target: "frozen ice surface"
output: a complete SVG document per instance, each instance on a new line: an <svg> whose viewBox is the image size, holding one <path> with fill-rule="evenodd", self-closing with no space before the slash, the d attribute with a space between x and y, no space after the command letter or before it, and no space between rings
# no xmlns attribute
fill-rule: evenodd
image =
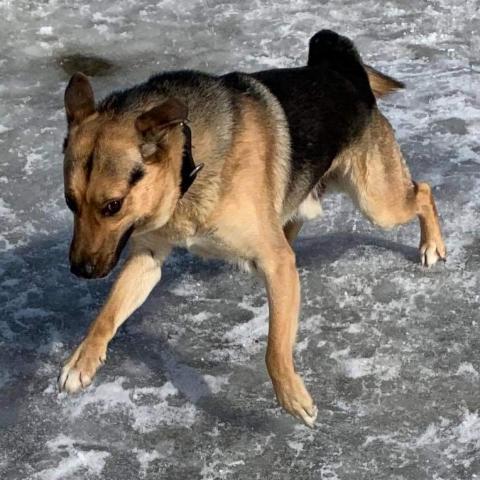
<svg viewBox="0 0 480 480"><path fill-rule="evenodd" d="M405 479L468 480L480 478L480 275L479 215L480 201L480 25L478 0L390 0L258 1L114 0L85 2L78 0L0 0L0 476L1 480L136 479ZM57 392L54 385L60 364L80 339L104 299L111 281L80 281L68 274L67 253L72 220L63 201L61 146L65 130L62 100L67 74L83 56L89 56L97 95L147 79L151 73L166 69L194 68L215 72L301 65L306 61L308 37L320 28L331 28L354 38L367 62L407 82L408 89L382 102L381 107L393 123L415 178L429 181L434 189L449 250L449 263L424 271L417 262L418 227L415 223L386 233L371 227L343 197L327 197L324 217L308 225L296 245L303 286L303 307L296 362L319 406L318 427L309 431L277 408L263 362L267 311L263 288L257 281L218 262L206 262L179 251L168 263L160 286L111 343L108 361L89 390L71 398Z"/></svg>

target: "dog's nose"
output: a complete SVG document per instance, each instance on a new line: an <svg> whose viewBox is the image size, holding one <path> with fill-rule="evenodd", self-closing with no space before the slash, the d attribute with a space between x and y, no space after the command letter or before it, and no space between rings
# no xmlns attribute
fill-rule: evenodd
<svg viewBox="0 0 480 480"><path fill-rule="evenodd" d="M89 262L82 262L80 263L73 263L72 262L70 272L79 277L88 278L92 278L94 273L95 268L93 264Z"/></svg>

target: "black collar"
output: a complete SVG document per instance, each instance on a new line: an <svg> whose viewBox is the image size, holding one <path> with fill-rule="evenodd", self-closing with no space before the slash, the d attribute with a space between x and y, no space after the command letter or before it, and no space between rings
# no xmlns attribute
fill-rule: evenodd
<svg viewBox="0 0 480 480"><path fill-rule="evenodd" d="M181 123L185 139L182 159L181 174L181 185L180 183L181 198L186 193L194 181L199 171L203 168L204 164L203 163L196 166L192 154L192 136L190 127L184 122Z"/></svg>

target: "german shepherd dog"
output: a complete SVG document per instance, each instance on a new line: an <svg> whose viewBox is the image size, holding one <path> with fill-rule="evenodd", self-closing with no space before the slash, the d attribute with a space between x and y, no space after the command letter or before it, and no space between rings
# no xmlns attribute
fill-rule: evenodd
<svg viewBox="0 0 480 480"><path fill-rule="evenodd" d="M79 72L73 75L65 91L65 104L68 132L64 147L65 200L74 215L74 230L69 257L73 274L86 278L104 278L116 265L122 250L130 238L130 254L106 302L84 338L62 368L58 382L60 390L74 393L90 384L96 372L105 361L108 344L124 321L143 303L160 278L162 264L172 248L179 245L201 255L219 257L257 272L265 281L269 307L269 325L266 365L280 406L311 427L318 412L294 365L293 354L300 304L300 285L292 244L304 221L320 211L320 194L331 185L347 192L369 220L384 229L405 223L418 216L420 224L420 259L428 267L447 255L434 202L429 184L413 182L395 139L392 127L378 109L375 99L404 86L399 82L363 64L351 40L324 29L311 38L307 67L278 69L248 74L236 72L218 76L192 71L164 72L133 88L113 93L96 105L89 79Z"/></svg>

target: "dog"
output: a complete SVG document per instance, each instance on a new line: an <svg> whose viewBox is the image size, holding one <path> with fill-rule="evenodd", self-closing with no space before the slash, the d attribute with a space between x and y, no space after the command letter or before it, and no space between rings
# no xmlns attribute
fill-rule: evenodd
<svg viewBox="0 0 480 480"><path fill-rule="evenodd" d="M428 267L447 257L436 208L429 184L413 182L391 127L377 107L376 99L403 87L402 83L364 64L350 39L324 29L310 39L307 66L249 73L236 72L218 76L192 71L161 72L140 85L110 94L96 106L90 80L80 72L73 75L64 93L68 131L64 146L65 201L74 215L74 229L69 256L72 274L86 278L103 278L114 268L125 245L130 241L130 253L107 300L83 340L63 366L58 380L59 390L73 393L89 385L106 358L107 346L120 326L144 301L160 279L162 264L174 246L180 246L200 255L221 258L258 273L265 282L269 307L269 328L265 362L278 402L285 410L312 427L318 411L294 365L293 355L300 305L300 284L292 245L305 220L319 214L321 193L331 187L347 192L364 215L380 228L390 228L420 218L420 261Z"/></svg>

